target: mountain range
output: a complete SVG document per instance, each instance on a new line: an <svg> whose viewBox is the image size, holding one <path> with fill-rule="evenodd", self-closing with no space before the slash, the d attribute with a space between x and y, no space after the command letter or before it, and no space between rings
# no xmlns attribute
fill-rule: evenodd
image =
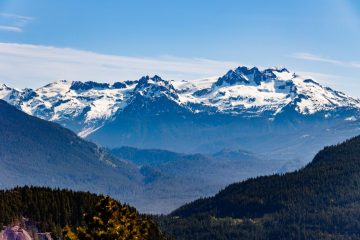
<svg viewBox="0 0 360 240"><path fill-rule="evenodd" d="M152 77L146 76L139 79L112 83L85 82L60 80L36 89L15 89L4 85L0 87L0 98L29 114L43 119L56 122L76 132L79 136L97 143L102 146L112 148L127 146L150 149L160 149L188 153L214 153L225 149L236 150L242 149L267 155L272 154L274 158L301 159L300 166L311 160L318 150L326 145L333 144L359 133L360 101L341 92L325 87L311 79L304 78L283 68L271 68L262 70L242 66L227 72L223 77L188 81L165 80L157 76Z"/></svg>

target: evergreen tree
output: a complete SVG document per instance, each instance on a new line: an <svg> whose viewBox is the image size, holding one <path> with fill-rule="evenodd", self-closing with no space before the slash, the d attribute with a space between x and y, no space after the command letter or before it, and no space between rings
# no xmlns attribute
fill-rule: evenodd
<svg viewBox="0 0 360 240"><path fill-rule="evenodd" d="M121 206L109 197L105 197L95 206L96 214L84 214L85 225L77 227L76 234L67 226L64 231L66 240L95 240L99 239L106 240L122 240L163 239L160 232L152 221L144 216L140 216L135 210L127 206Z"/></svg>

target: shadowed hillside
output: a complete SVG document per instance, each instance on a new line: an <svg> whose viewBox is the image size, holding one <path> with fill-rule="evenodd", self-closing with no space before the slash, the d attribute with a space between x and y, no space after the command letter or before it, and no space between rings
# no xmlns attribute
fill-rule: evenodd
<svg viewBox="0 0 360 240"><path fill-rule="evenodd" d="M318 153L312 162L302 169L292 173L264 177L260 177L231 185L221 191L213 197L197 200L176 210L168 218L160 218L161 225L180 239L186 239L190 236L198 236L194 239L232 239L242 237L254 239L359 239L360 232L360 137L356 137L336 146L327 147Z"/></svg>
<svg viewBox="0 0 360 240"><path fill-rule="evenodd" d="M69 130L62 127L55 123L45 121L28 115L11 106L5 102L0 100L0 187L5 188L14 187L18 185L31 185L61 187L90 191L100 193L120 193L118 197L126 197L129 193L129 189L136 189L137 183L141 181L141 176L135 166L127 162L111 156L105 150L90 142L85 141Z"/></svg>

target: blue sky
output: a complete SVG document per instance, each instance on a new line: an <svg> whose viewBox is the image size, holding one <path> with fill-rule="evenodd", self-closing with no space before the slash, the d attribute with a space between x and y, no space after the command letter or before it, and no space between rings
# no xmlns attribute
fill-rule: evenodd
<svg viewBox="0 0 360 240"><path fill-rule="evenodd" d="M150 0L110 0L106 1L88 0L79 1L65 0L0 0L0 81L8 85L18 87L37 87L60 78L80 80L114 81L135 78L148 74L158 74L166 78L193 79L224 74L228 68L234 68L240 64L263 67L283 66L298 73L311 76L320 82L360 98L360 1L352 0L254 0L250 1L228 0Z"/></svg>

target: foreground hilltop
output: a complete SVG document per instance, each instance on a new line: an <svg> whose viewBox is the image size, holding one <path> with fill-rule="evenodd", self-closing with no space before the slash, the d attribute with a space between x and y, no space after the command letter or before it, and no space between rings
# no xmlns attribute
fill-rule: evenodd
<svg viewBox="0 0 360 240"><path fill-rule="evenodd" d="M275 153L277 157L294 152L293 158L311 159L318 149L325 145L335 143L358 133L360 101L343 93L324 86L311 79L304 78L284 68L272 68L261 70L257 68L239 67L229 71L223 77L190 81L173 81L165 80L158 76L151 77L147 76L136 80L111 83L85 82L60 80L35 90L31 89L18 90L5 86L0 87L0 97L25 112L43 119L57 122L86 138L108 147L133 146L131 147L165 149L180 152L214 152L226 149L245 149L266 154ZM300 152L295 150L300 144L308 150Z"/></svg>
<svg viewBox="0 0 360 240"><path fill-rule="evenodd" d="M187 239L191 236L198 236L198 239L237 239L241 238L248 239L360 239L360 224L359 220L360 210L360 136L334 146L328 147L318 153L311 163L301 170L286 174L261 177L230 185L213 197L197 200L176 210L162 223L164 228L176 235L180 239Z"/></svg>
<svg viewBox="0 0 360 240"><path fill-rule="evenodd" d="M161 240L165 238L156 225L149 217L139 214L136 209L124 204L122 204L108 197L92 194L88 192L77 192L65 190L35 187L19 187L9 190L0 190L0 222L1 226L10 226L0 233L0 239L5 240L14 239L18 240L47 239L64 239L65 232L72 232L68 239L131 239L154 240ZM75 238L75 233L80 232L79 227L89 236L83 237ZM26 219L26 223L22 223L22 219ZM39 231L44 233L38 235Z"/></svg>

